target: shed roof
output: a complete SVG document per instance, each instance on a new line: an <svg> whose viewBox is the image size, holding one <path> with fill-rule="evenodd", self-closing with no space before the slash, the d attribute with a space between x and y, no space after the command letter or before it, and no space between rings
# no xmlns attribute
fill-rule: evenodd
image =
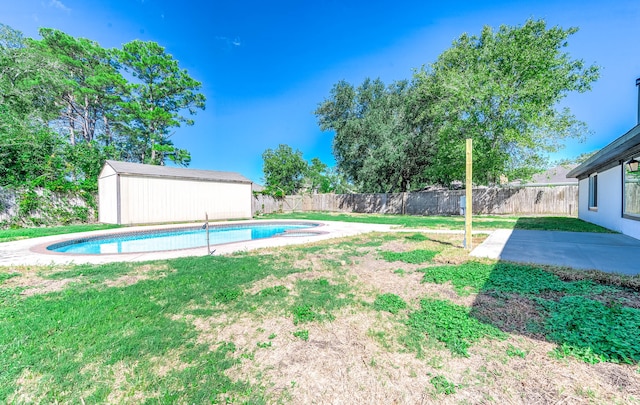
<svg viewBox="0 0 640 405"><path fill-rule="evenodd" d="M197 180L226 182L243 183L252 183L252 181L238 173L232 172L228 172L171 167L136 163L107 160L105 164L111 166L116 173L127 175L137 175L147 177L156 177L173 178Z"/></svg>
<svg viewBox="0 0 640 405"><path fill-rule="evenodd" d="M640 124L639 124L620 137L609 144L567 174L568 178L572 177L580 179L588 177L590 174L605 170L618 165L620 161L625 161L636 155L640 154Z"/></svg>

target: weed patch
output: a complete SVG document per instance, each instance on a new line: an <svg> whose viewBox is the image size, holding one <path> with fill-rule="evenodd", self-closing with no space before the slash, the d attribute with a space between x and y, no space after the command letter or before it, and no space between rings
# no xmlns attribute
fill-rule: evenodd
<svg viewBox="0 0 640 405"><path fill-rule="evenodd" d="M473 292L493 297L494 304L502 308L529 303L533 304L536 308L524 308L524 314L534 311L542 317L539 321L527 328L531 333L540 334L561 346L555 351L555 357L572 356L590 363L602 361L636 363L640 361L640 309L624 306L624 297L617 299L622 288L600 284L589 280L563 281L556 275L537 267L504 263L492 265L475 262L468 262L459 266L442 266L423 269L425 282L444 283L450 281L461 296ZM486 318L487 311L483 304L489 298L482 298L478 307L480 318ZM503 328L502 321L492 320L492 324ZM495 306L492 312L508 313Z"/></svg>
<svg viewBox="0 0 640 405"><path fill-rule="evenodd" d="M296 289L298 296L292 309L294 324L305 322L322 321L335 319L331 312L353 303L353 296L350 292L350 288L348 284L331 284L327 279L322 279L304 280L298 280L296 284Z"/></svg>
<svg viewBox="0 0 640 405"><path fill-rule="evenodd" d="M306 341L308 341L309 337L309 331L307 330L298 330L294 332L293 331L293 336L303 340Z"/></svg>
<svg viewBox="0 0 640 405"><path fill-rule="evenodd" d="M398 252L382 251L381 254L384 259L385 260L390 262L399 261L411 264L419 264L428 262L432 261L435 256L439 253L438 251L428 250L415 250L407 252Z"/></svg>
<svg viewBox="0 0 640 405"><path fill-rule="evenodd" d="M374 303L374 307L376 310L389 312L393 314L397 314L401 310L406 308L407 306L406 302L401 298L395 294L388 293L384 294L378 295Z"/></svg>
<svg viewBox="0 0 640 405"><path fill-rule="evenodd" d="M595 283L589 280L563 281L557 276L538 267L508 263L487 264L471 261L457 266L441 266L431 267L420 270L424 273L423 282L430 282L440 284L451 281L456 291L461 295L493 290L510 293L516 293L524 295L538 295L546 291L553 291L565 294L598 294L613 291L613 287Z"/></svg>
<svg viewBox="0 0 640 405"><path fill-rule="evenodd" d="M294 325L298 325L299 323L319 321L329 320L333 320L335 318L329 313L321 313L316 311L309 305L298 305L293 307L293 321Z"/></svg>
<svg viewBox="0 0 640 405"><path fill-rule="evenodd" d="M615 303L609 305L582 297L572 296L562 297L558 302L547 301L544 306L550 311L545 325L548 339L562 345L558 352L564 355L571 355L590 363L598 361L607 361L627 363L640 363L640 310L633 308L624 307Z"/></svg>
<svg viewBox="0 0 640 405"><path fill-rule="evenodd" d="M414 331L434 338L443 343L453 353L460 356L468 357L468 348L475 342L483 338L492 338L505 339L506 335L494 326L482 323L468 314L469 310L465 307L453 304L447 301L432 299L423 299L419 310L409 314L408 325Z"/></svg>
<svg viewBox="0 0 640 405"><path fill-rule="evenodd" d="M439 375L430 379L430 382L433 386L438 394L443 394L448 395L456 393L457 385L448 381L444 376Z"/></svg>

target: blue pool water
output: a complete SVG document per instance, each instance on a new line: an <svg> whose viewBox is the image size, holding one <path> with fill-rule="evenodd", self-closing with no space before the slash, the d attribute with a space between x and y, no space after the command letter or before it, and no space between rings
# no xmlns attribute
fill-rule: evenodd
<svg viewBox="0 0 640 405"><path fill-rule="evenodd" d="M112 235L78 239L54 244L47 247L48 250L65 253L84 254L140 253L145 252L173 250L203 247L207 245L206 230L200 227L145 232L143 233ZM220 244L266 238L279 235L294 236L298 233L287 234L286 231L309 228L317 225L309 223L310 224L253 224L226 226L219 226L211 225L209 231L210 245ZM303 235L308 236L308 232Z"/></svg>

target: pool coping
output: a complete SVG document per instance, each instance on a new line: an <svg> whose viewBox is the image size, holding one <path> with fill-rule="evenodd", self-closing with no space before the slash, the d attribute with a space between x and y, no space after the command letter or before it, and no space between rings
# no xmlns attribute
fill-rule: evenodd
<svg viewBox="0 0 640 405"><path fill-rule="evenodd" d="M189 224L173 224L173 226L159 228L152 226L137 230L131 230L131 227L125 228L111 229L111 231L120 231L97 235L90 235L66 234L57 236L63 236L67 235L70 237L54 242L47 242L30 247L30 251L35 253L47 255L88 256L120 256L132 254L173 252L207 248L207 245L190 248L121 253L86 253L62 252L50 250L49 247L55 245L64 245L77 240L87 241L98 240L104 238L120 236L143 235L156 233L163 231L196 230L201 229L203 225L191 223ZM283 237L287 234L290 235L304 231L305 234L314 233L311 237L326 233L321 230L324 224L316 221L292 220L291 221L277 220L269 221L253 220L247 221L237 221L220 223L216 222L208 224L210 228L232 228L240 226L247 226L255 224L293 225L310 224L314 226L310 228L287 230L282 234L260 239L266 239ZM253 240L242 241L212 244L211 247L215 247L227 245L235 243L248 242Z"/></svg>
<svg viewBox="0 0 640 405"><path fill-rule="evenodd" d="M92 231L50 236L0 243L0 266L14 266L76 264L99 264L117 262L135 262L170 259L182 257L204 256L209 254L206 247L177 250L138 253L101 254L97 255L87 254L71 254L59 252L46 251L46 246L65 240L122 233L131 233L133 228L140 231L149 230L160 230L184 227L194 227L194 222L189 223L142 226ZM319 223L323 232L312 236L286 237L282 236L216 245L212 246L215 255L229 254L235 252L291 245L305 244L334 238L350 236L371 232L387 232L393 229L392 225L369 224L346 222L310 220L253 220L214 222L210 225L237 225L249 223ZM39 248L44 246L44 252Z"/></svg>

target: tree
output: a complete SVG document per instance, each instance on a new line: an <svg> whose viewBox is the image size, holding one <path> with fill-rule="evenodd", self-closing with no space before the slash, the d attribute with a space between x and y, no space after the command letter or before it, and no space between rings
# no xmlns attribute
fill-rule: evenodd
<svg viewBox="0 0 640 405"><path fill-rule="evenodd" d="M555 162L555 165L560 165L564 166L571 165L577 165L581 164L590 158L596 153L598 152L598 150L594 150L594 151L582 153L574 157L561 159Z"/></svg>
<svg viewBox="0 0 640 405"><path fill-rule="evenodd" d="M581 60L574 60L563 50L567 45L567 38L576 32L576 28L564 29L557 27L547 28L544 20L528 20L522 27L501 26L497 32L486 25L479 36L462 35L429 69L422 69L413 76L418 99L425 98L434 101L426 105L416 107L423 111L418 115L428 124L437 127L437 140L434 151L434 164L425 168L425 178L433 183L445 184L464 179L464 139L469 137L474 140L474 182L484 184L494 183L502 175L512 178L526 178L545 165L545 153L558 150L562 140L568 137L579 137L586 132L585 125L577 120L567 108L558 110L558 102L572 91L585 92L598 77L599 69L596 65L588 66Z"/></svg>
<svg viewBox="0 0 640 405"><path fill-rule="evenodd" d="M130 84L117 116L117 126L120 131L129 135L126 145L131 154L129 160L153 164L163 164L167 158L178 164L187 166L190 161L190 152L175 147L170 139L172 128L179 127L183 124L193 125L194 121L184 116L184 112L194 116L198 109L205 109L205 96L198 92L201 87L201 83L191 78L185 70L179 68L178 62L157 43L135 40L124 45L122 50L117 53L119 62L138 82Z"/></svg>
<svg viewBox="0 0 640 405"><path fill-rule="evenodd" d="M39 30L43 40L35 42L54 59L59 62L63 76L64 87L58 101L60 109L60 120L63 131L67 133L71 146L80 141L91 143L100 136L106 145L112 144L112 134L110 126L110 120L117 106L118 102L122 101L126 80L117 69L114 59L113 52L100 47L98 43L84 38L76 38L57 30L44 28Z"/></svg>
<svg viewBox="0 0 640 405"><path fill-rule="evenodd" d="M326 173L328 166L322 162L319 158L315 157L311 159L311 164L308 164L307 172L306 177L307 181L307 185L310 191L313 192L327 193L331 191L328 178L327 179Z"/></svg>
<svg viewBox="0 0 640 405"><path fill-rule="evenodd" d="M265 184L265 188L268 193L281 196L295 194L303 187L304 179L308 169L308 163L302 158L302 153L298 150L294 151L289 145L280 144L276 150L268 149L262 154L263 160L263 169Z"/></svg>
<svg viewBox="0 0 640 405"><path fill-rule="evenodd" d="M387 86L379 79L373 80L367 79L357 88L344 81L339 82L332 88L330 97L321 103L315 112L322 130L331 130L335 132L333 151L339 171L347 176L361 192L387 192L404 191L421 186L424 167L430 163L431 135L426 126L414 126L409 118L413 113L409 108L408 102L411 98L412 89L408 82L400 81Z"/></svg>
<svg viewBox="0 0 640 405"><path fill-rule="evenodd" d="M56 117L57 109L55 102L60 86L60 65L54 60L34 46L32 41L24 38L20 32L0 23L0 186L45 185L64 181L63 141L48 126L48 122Z"/></svg>
<svg viewBox="0 0 640 405"><path fill-rule="evenodd" d="M0 23L0 185L25 186L40 186L52 189L96 191L97 177L106 157L142 163L163 164L168 159L186 166L190 160L189 152L175 147L170 140L171 130L183 124L192 125L194 120L184 117L204 107L205 97L198 92L201 84L190 77L162 47L152 42L133 41L119 50L105 49L90 39L76 38L57 30L44 28L40 30L41 40L30 39L8 26Z"/></svg>
<svg viewBox="0 0 640 405"><path fill-rule="evenodd" d="M4 107L3 113L0 119L6 118L11 120L12 125L29 125L35 121L45 124L57 115L57 108L55 101L59 89L61 85L60 64L34 46L32 40L24 38L21 33L4 24L0 24L0 105Z"/></svg>

